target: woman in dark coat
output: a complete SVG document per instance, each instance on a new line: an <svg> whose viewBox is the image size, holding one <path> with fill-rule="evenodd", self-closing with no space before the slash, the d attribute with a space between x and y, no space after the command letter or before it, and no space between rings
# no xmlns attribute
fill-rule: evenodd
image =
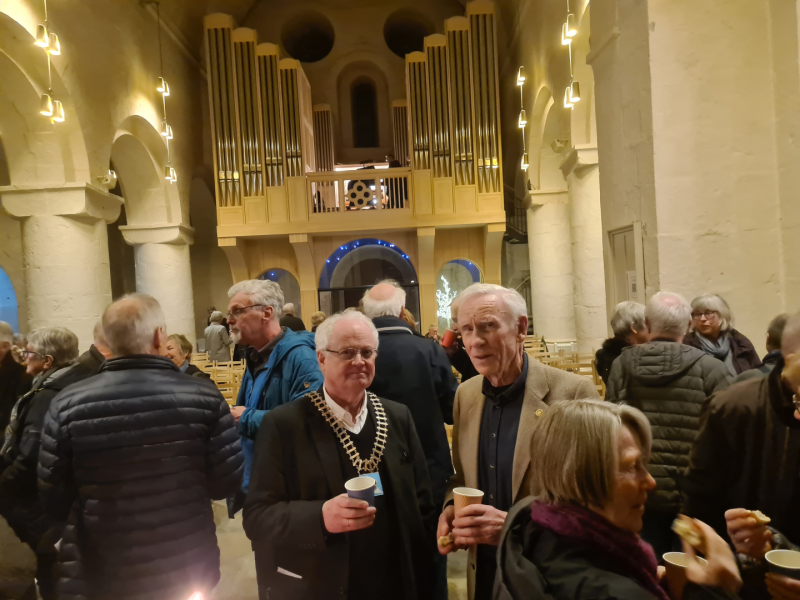
<svg viewBox="0 0 800 600"><path fill-rule="evenodd" d="M186 337L181 334L173 334L168 337L168 341L166 347L166 356L185 374L196 377L210 379L210 375L202 371L197 367L189 362L193 348L191 343Z"/></svg>
<svg viewBox="0 0 800 600"><path fill-rule="evenodd" d="M749 339L732 327L733 317L729 307L723 298L714 294L705 294L695 298L692 302L692 329L683 339L683 344L697 348L722 361L726 366L733 377L745 371L761 367L762 363L757 352Z"/></svg>
<svg viewBox="0 0 800 600"><path fill-rule="evenodd" d="M495 600L527 599L590 600L631 599L670 600L652 548L639 537L648 492L656 486L646 468L652 439L648 421L641 412L631 407L592 400L574 400L554 403L539 420L531 454L532 490L535 496L521 501L508 513L498 552L498 568L494 593ZM704 567L697 561L693 549L683 544L689 560L686 573L689 582L683 590L683 600L733 597L742 584L735 559L727 544L708 526L696 521L705 534L708 566Z"/></svg>
<svg viewBox="0 0 800 600"><path fill-rule="evenodd" d="M623 349L630 346L644 343L649 341L649 333L644 320L645 305L631 301L623 301L616 306L610 322L614 337L605 340L595 355L596 369L606 385L608 385L609 376L614 360L619 357Z"/></svg>

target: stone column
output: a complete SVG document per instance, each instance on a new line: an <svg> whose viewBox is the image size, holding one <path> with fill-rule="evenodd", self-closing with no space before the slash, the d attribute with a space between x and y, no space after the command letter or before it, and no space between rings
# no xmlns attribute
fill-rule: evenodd
<svg viewBox="0 0 800 600"><path fill-rule="evenodd" d="M576 336L579 352L590 352L599 349L607 335L605 284L599 177L598 154L595 145L575 146L561 165L568 187L572 248L572 263Z"/></svg>
<svg viewBox="0 0 800 600"><path fill-rule="evenodd" d="M79 337L81 350L88 349L92 342L92 332L95 324L112 300L108 253L107 224L118 219L122 199L104 190L85 183L67 183L59 186L41 187L20 185L0 187L3 208L8 214L22 222L23 262L29 330L51 325L66 327Z"/></svg>
<svg viewBox="0 0 800 600"><path fill-rule="evenodd" d="M134 246L137 292L151 295L159 301L165 314L168 334L177 333L184 334L194 345L196 338L194 308L189 246L193 243L193 228L182 225L160 225L158 226L121 226L120 229L126 242Z"/></svg>
<svg viewBox="0 0 800 600"><path fill-rule="evenodd" d="M547 342L570 342L576 340L573 300L573 281L570 222L567 190L530 191L533 203L527 214L528 222L528 240L530 256L534 333L539 339L543 336Z"/></svg>
<svg viewBox="0 0 800 600"><path fill-rule="evenodd" d="M293 234L288 237L297 258L300 291L301 295L301 313L306 327L310 332L312 328L311 315L319 309L318 282L313 261L313 237L306 234Z"/></svg>
<svg viewBox="0 0 800 600"><path fill-rule="evenodd" d="M438 322L437 316L438 308L436 293L437 284L436 279L436 272L434 260L435 236L435 228L431 227L417 228L418 242L418 265L417 272L419 288L420 310L420 325L423 330L430 324Z"/></svg>

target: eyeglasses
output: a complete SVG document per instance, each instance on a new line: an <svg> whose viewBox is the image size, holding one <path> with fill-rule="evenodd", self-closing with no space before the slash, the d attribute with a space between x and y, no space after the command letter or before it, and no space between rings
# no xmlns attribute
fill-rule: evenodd
<svg viewBox="0 0 800 600"><path fill-rule="evenodd" d="M336 354L345 361L351 361L355 360L356 356L360 354L360 355L364 361L369 361L377 357L378 353L378 349L367 348L363 349L351 348L345 348L339 351L327 349L324 351Z"/></svg>
<svg viewBox="0 0 800 600"><path fill-rule="evenodd" d="M29 357L42 356L42 357L46 356L34 351L22 350L21 354L24 359L28 359Z"/></svg>
<svg viewBox="0 0 800 600"><path fill-rule="evenodd" d="M256 304L232 309L231 311L227 313L226 318L228 320L232 319L236 319L246 312L246 310L256 307L262 307L267 306L262 304Z"/></svg>
<svg viewBox="0 0 800 600"><path fill-rule="evenodd" d="M704 317L708 320L709 320L713 317L718 314L717 311L707 311L703 312L692 313L692 318L698 320Z"/></svg>

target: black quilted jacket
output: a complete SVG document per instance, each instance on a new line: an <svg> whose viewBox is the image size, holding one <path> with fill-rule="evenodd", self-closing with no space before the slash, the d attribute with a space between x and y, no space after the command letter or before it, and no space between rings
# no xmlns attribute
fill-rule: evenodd
<svg viewBox="0 0 800 600"><path fill-rule="evenodd" d="M668 514L677 514L682 503L681 486L684 472L689 463L689 455L700 427L700 420L705 401L712 393L727 387L731 379L726 367L722 362L694 348L670 341L657 341L625 348L612 366L606 396L607 401L626 403L639 409L648 417L653 433L652 457L648 470L656 481L657 487L648 497L647 510Z"/></svg>
<svg viewBox="0 0 800 600"><path fill-rule="evenodd" d="M48 513L58 520L67 520L59 554L59 599L82 598L129 600L181 599L214 586L219 578L219 558L211 500L225 498L239 490L243 463L238 435L227 404L211 382L183 374L167 359L155 356L132 356L107 360L98 375L63 391L53 402L45 422L38 472L41 498Z"/></svg>

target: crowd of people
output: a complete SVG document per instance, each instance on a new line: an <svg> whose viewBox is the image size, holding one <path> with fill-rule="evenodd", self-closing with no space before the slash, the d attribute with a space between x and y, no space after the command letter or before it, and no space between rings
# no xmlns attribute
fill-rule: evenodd
<svg viewBox="0 0 800 600"><path fill-rule="evenodd" d="M197 600L212 592L221 574L211 501L224 500L252 543L260 599L446 600L448 554L466 549L469 600L551 599L800 598L800 580L767 571L766 553L800 539L800 315L779 315L769 326L763 362L748 339L735 329L729 306L717 295L701 295L690 303L676 293L658 292L644 305L626 301L617 306L610 323L614 335L597 353L596 366L608 386L602 401L591 378L541 364L524 352L529 310L518 291L491 284L473 284L451 302L451 326L442 337L433 325L423 337L407 308L405 290L388 280L366 291L358 308L329 316L314 312L310 333L274 281L247 280L230 288L227 315L210 307L204 347L212 361L243 357L246 367L237 401L230 408L209 378L190 363L193 347L185 335L167 333L163 311L154 298L136 293L111 303L97 324L91 349L79 355L77 336L63 327L41 327L20 341L6 323L0 323L0 515L36 555L38 592L43 599ZM680 514L690 517L702 542L700 549L676 537L671 525ZM664 554L683 551L685 587L665 575ZM348 485L370 478L368 499ZM753 511L769 515L768 526Z"/></svg>

